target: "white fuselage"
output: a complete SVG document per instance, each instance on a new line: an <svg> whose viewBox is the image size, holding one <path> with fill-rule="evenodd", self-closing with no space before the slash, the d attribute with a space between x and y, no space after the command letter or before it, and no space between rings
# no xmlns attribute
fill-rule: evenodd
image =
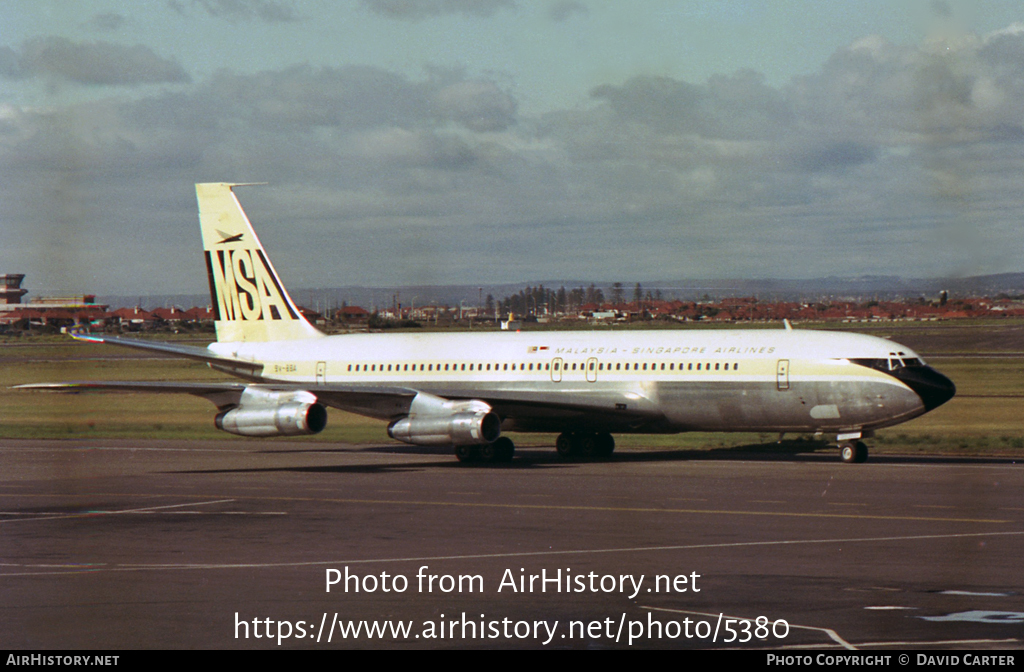
<svg viewBox="0 0 1024 672"><path fill-rule="evenodd" d="M365 334L333 336L297 341L210 344L209 349L223 356L263 363L261 382L302 383L315 392L320 387L372 385L411 389L451 399L480 399L491 405L503 418L506 430L567 431L578 427L617 432L736 431L839 431L868 429L902 422L928 410L916 392L894 375L851 362L857 360L920 361L917 355L905 347L879 338L850 333L780 330L698 330L478 333ZM357 412L389 418L395 414L355 408ZM324 393L324 403L346 408Z"/></svg>

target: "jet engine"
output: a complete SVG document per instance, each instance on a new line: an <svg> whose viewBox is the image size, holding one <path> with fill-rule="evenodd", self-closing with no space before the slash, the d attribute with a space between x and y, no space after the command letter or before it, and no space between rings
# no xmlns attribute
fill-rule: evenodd
<svg viewBox="0 0 1024 672"><path fill-rule="evenodd" d="M315 395L304 391L276 391L247 387L242 394L238 405L217 415L215 421L217 428L237 435L255 437L307 435L319 433L326 425L327 417L326 408L317 402Z"/></svg>
<svg viewBox="0 0 1024 672"><path fill-rule="evenodd" d="M488 404L480 400L452 401L424 393L419 393L412 402L409 415L392 422L387 430L390 437L413 445L436 446L483 445L492 443L500 437L501 420Z"/></svg>

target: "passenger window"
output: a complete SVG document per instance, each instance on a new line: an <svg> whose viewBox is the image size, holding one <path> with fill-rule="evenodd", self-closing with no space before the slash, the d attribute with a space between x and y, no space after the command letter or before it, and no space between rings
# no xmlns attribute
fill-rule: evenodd
<svg viewBox="0 0 1024 672"><path fill-rule="evenodd" d="M720 370L719 367L720 367L720 363L716 363L715 365L715 369L716 371Z"/></svg>
<svg viewBox="0 0 1024 672"><path fill-rule="evenodd" d="M697 365L697 370L700 371L701 369L701 365L699 362Z"/></svg>

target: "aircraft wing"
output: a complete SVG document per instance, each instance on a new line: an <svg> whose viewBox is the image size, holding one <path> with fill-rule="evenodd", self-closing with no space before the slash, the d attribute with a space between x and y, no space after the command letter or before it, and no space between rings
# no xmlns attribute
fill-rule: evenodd
<svg viewBox="0 0 1024 672"><path fill-rule="evenodd" d="M324 405L379 419L393 419L407 414L414 398L422 391L413 388L367 384L335 384L315 385L280 383L150 381L71 381L56 383L42 383L19 385L15 389L79 392L109 391L163 393L184 393L205 398L222 410L238 405L246 389L270 392L308 392ZM660 411L647 400L634 395L612 392L571 395L522 391L493 391L479 395L447 394L442 398L455 399L480 399L491 405L500 416L531 425L552 421L585 420L602 424L607 423L644 425L658 422L663 417Z"/></svg>
<svg viewBox="0 0 1024 672"><path fill-rule="evenodd" d="M407 413L412 400L419 391L406 388L368 385L330 385L316 386L282 383L211 382L119 381L73 381L57 383L43 383L19 385L15 389L44 390L70 392L113 391L163 393L184 393L208 399L220 409L237 405L246 388L270 392L310 392L326 405L374 417L387 418Z"/></svg>

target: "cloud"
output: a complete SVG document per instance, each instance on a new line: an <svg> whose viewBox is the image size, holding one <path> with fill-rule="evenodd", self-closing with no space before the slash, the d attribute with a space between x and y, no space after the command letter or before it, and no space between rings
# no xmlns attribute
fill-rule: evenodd
<svg viewBox="0 0 1024 672"><path fill-rule="evenodd" d="M635 77L620 86L606 85L594 88L592 98L606 102L623 121L643 124L664 132L691 133L706 137L737 139L763 138L776 135L792 123L793 113L781 92L766 85L763 75L746 69L729 76L714 76L705 84L697 85L662 77Z"/></svg>
<svg viewBox="0 0 1024 672"><path fill-rule="evenodd" d="M953 13L949 3L945 0L931 0L929 6L933 14L938 17L947 18L951 17Z"/></svg>
<svg viewBox="0 0 1024 672"><path fill-rule="evenodd" d="M6 48L0 51L0 73L8 77L49 77L91 86L134 86L159 83L181 83L190 81L189 76L175 59L163 59L142 44L129 47L103 42L77 43L62 37L51 36L34 38L25 42L19 55Z"/></svg>
<svg viewBox="0 0 1024 672"><path fill-rule="evenodd" d="M489 17L504 9L513 9L517 6L515 0L361 0L363 5L373 12L390 18L416 21L443 15L460 14L468 16Z"/></svg>
<svg viewBox="0 0 1024 672"><path fill-rule="evenodd" d="M113 32L124 26L128 22L125 16L115 12L98 13L83 25L85 28L100 32Z"/></svg>
<svg viewBox="0 0 1024 672"><path fill-rule="evenodd" d="M497 131L506 129L514 123L516 111L516 101L508 94L500 89L492 82L481 80L467 80L454 83L436 91L431 96L431 108L441 118L454 121L473 131Z"/></svg>
<svg viewBox="0 0 1024 672"><path fill-rule="evenodd" d="M299 19L292 3L284 0L190 0L189 5L197 6L211 16L234 21L247 21L258 20L271 23L278 22L291 22ZM167 5L172 9L180 14L186 14L186 5L184 0L168 0Z"/></svg>
<svg viewBox="0 0 1024 672"><path fill-rule="evenodd" d="M529 117L506 88L486 77L434 69L418 79L381 68L296 66L249 75L224 71L188 86L48 109L0 107L0 193L4 230L53 240L72 228L96 267L119 267L119 257L130 257L150 290L203 291L204 272L195 253L194 181L270 182L270 188L245 192L243 200L280 268L294 269L294 286L536 280L553 276L593 278L771 276L894 273L937 276L950 271L998 272L1019 269L1019 214L1024 205L1019 179L1024 169L1024 30L1012 29L911 46L869 37L838 50L819 70L776 87L749 69L698 82L643 75L595 87L589 104ZM0 71L11 77L25 70L21 54L0 48ZM28 269L2 248L0 263L43 274L47 265Z"/></svg>
<svg viewBox="0 0 1024 672"><path fill-rule="evenodd" d="M550 5L548 12L551 19L557 22L562 22L567 20L576 14L583 15L589 14L589 9L583 4L575 0L557 0Z"/></svg>
<svg viewBox="0 0 1024 672"><path fill-rule="evenodd" d="M0 46L0 77L11 79L18 79L25 76L21 64L21 58L19 54L9 47L4 46Z"/></svg>

